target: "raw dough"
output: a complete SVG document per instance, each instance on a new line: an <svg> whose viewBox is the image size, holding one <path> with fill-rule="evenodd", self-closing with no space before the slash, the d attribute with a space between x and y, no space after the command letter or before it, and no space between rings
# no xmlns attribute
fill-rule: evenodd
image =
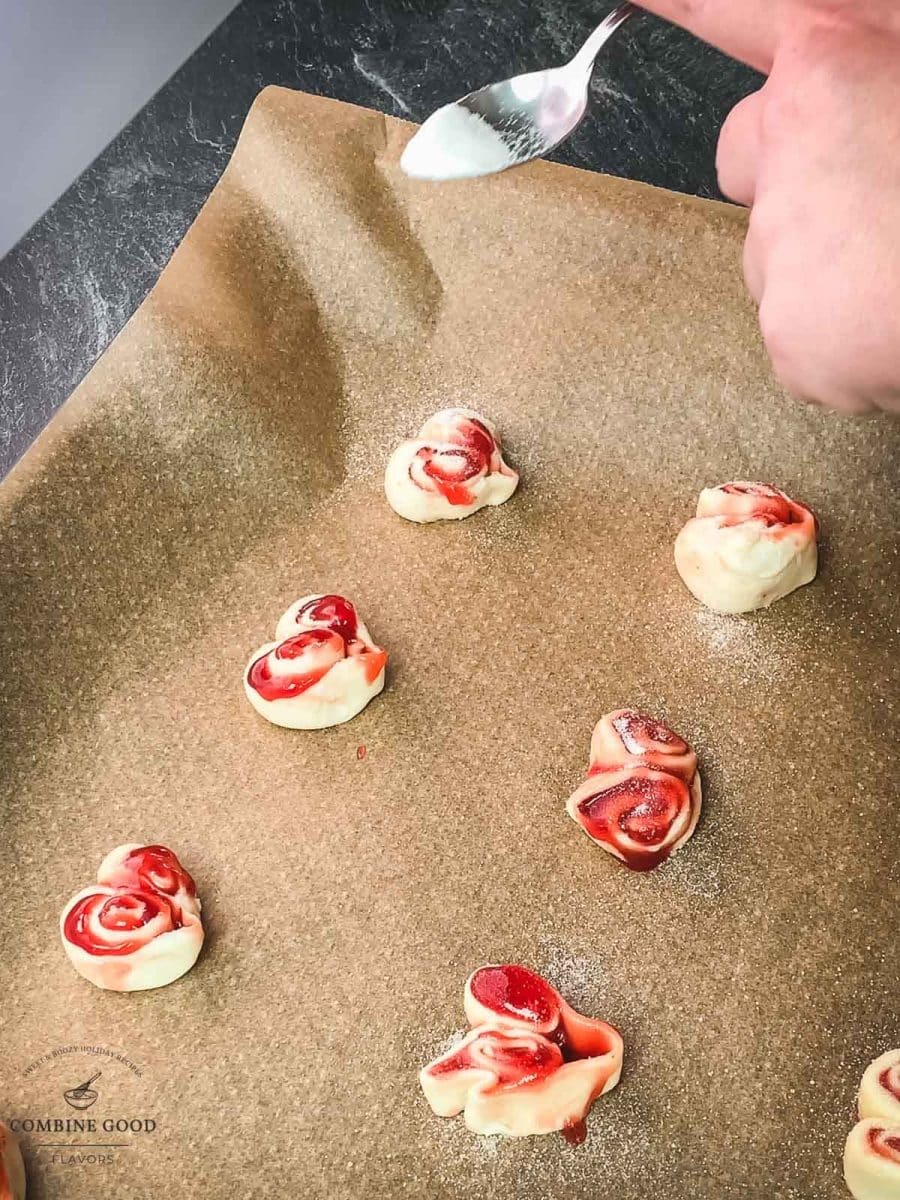
<svg viewBox="0 0 900 1200"><path fill-rule="evenodd" d="M891 1124L900 1125L900 1048L885 1052L870 1064L863 1075L858 1095L858 1109L860 1118L878 1118Z"/></svg>
<svg viewBox="0 0 900 1200"><path fill-rule="evenodd" d="M463 1111L467 1127L477 1133L518 1137L576 1128L584 1119L594 1100L617 1085L622 1072L623 1039L610 1024L577 1014L545 979L520 965L509 964L482 968L471 975L465 987L464 1008L472 1029L462 1041L421 1070L419 1079L426 1098L437 1116L452 1117Z"/></svg>
<svg viewBox="0 0 900 1200"><path fill-rule="evenodd" d="M317 729L344 723L359 713L384 687L387 653L375 644L351 602L334 594L312 594L293 603L277 622L275 642L265 644L253 655L244 672L244 690L253 707L272 724L294 729Z"/></svg>
<svg viewBox="0 0 900 1200"><path fill-rule="evenodd" d="M385 474L385 492L391 507L401 516L413 522L426 523L440 520L465 518L487 505L500 505L512 495L519 481L518 473L503 461L500 443L493 427L486 419L472 410L456 408L438 412L424 424L415 438L401 443L389 458Z"/></svg>
<svg viewBox="0 0 900 1200"><path fill-rule="evenodd" d="M684 740L661 722L634 709L617 710L602 717L592 735L588 778L567 801L567 812L595 842L635 871L651 870L680 848L693 834L701 813L702 791L696 754Z"/></svg>
<svg viewBox="0 0 900 1200"><path fill-rule="evenodd" d="M194 965L203 943L204 934L194 882L172 851L162 846L131 843L119 847L106 856L98 871L98 882L76 894L65 907L60 917L60 933L66 953L78 973L100 988L117 991L138 991L165 986L187 972Z"/></svg>
<svg viewBox="0 0 900 1200"><path fill-rule="evenodd" d="M750 611L767 606L814 579L817 569L817 521L810 509L768 484L737 481L701 491L696 517L686 523L676 538L674 553L676 566L684 583L701 603L715 611L731 614Z"/></svg>
<svg viewBox="0 0 900 1200"><path fill-rule="evenodd" d="M860 1121L852 1130L846 1141L843 1163L846 1184L855 1200L898 1200L900 1196L900 1125L889 1125L879 1118L869 1118Z"/></svg>

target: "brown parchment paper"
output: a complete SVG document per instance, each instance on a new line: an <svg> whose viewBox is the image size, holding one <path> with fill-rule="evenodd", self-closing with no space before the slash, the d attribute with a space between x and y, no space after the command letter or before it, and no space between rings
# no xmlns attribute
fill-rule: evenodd
<svg viewBox="0 0 900 1200"><path fill-rule="evenodd" d="M95 1118L96 1132L24 1135L31 1197L309 1197L841 1198L840 1157L861 1072L873 1055L900 1041L897 960L897 424L843 418L787 402L773 383L738 270L744 219L736 210L543 163L485 181L436 187L405 180L396 164L411 127L358 108L270 88L256 102L229 168L149 298L0 491L3 882L2 1114L7 1120ZM463 980L481 963L515 959L545 971L576 1007L616 1023L627 1041L622 1086L594 1106L584 1147L553 1137L498 1143L430 1115L415 1072L462 1024ZM161 992L103 994L75 975L57 942L58 911L111 847L129 839L173 845L199 883L209 940L193 972ZM631 703L666 717L700 750L707 805L695 838L670 864L647 876L631 874L591 844L565 815L563 801L584 775L591 727L604 710ZM823 520L822 566L816 583L762 614L729 620L700 610L675 575L671 545L701 486L735 477L770 479L810 503ZM352 723L320 733L289 733L259 720L241 694L242 665L297 595L334 589L350 596L391 658L387 691ZM460 523L413 527L387 508L380 481L387 452L438 406L472 404L497 422L523 483L509 504ZM62 1095L100 1068L95 1104L77 1113Z"/></svg>

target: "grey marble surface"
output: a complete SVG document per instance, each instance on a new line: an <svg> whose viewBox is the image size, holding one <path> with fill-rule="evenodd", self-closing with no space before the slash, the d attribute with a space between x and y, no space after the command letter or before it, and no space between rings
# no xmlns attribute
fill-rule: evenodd
<svg viewBox="0 0 900 1200"><path fill-rule="evenodd" d="M146 295L224 168L253 97L272 82L366 105L418 121L441 103L487 81L565 60L612 6L610 0L250 0L244 1L0 264L0 475L16 461ZM753 72L653 17L641 16L614 38L594 77L592 113L556 157L561 161L703 196L716 196L714 153L718 129L729 108L761 82Z"/></svg>

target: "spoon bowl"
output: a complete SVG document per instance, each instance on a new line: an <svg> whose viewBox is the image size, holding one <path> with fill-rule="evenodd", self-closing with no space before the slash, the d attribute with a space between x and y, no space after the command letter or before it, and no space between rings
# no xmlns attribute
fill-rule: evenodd
<svg viewBox="0 0 900 1200"><path fill-rule="evenodd" d="M589 83L597 55L614 32L638 10L633 3L623 3L614 8L570 62L560 67L520 75L471 92L432 114L408 144L401 159L401 168L412 177L437 180L458 179L491 174L547 154L573 133L587 111Z"/></svg>

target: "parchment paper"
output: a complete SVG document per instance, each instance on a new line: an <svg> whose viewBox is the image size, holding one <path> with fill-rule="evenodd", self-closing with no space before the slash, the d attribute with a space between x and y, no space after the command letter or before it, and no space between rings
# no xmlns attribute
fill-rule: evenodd
<svg viewBox="0 0 900 1200"><path fill-rule="evenodd" d="M739 276L743 216L736 210L543 163L489 180L438 187L406 181L396 164L411 127L358 108L270 88L256 102L229 168L145 304L0 490L4 965L2 1114L7 1119L96 1117L97 1135L23 1136L32 1199L117 1197L610 1198L841 1198L840 1155L861 1070L876 1053L898 1043L896 730L897 646L897 424L841 418L788 402L773 383ZM499 1143L432 1116L417 1088L416 1071L463 1024L462 985L482 962L516 960L544 971L576 1007L616 1023L627 1041L622 1085L593 1107L587 1144L574 1149L555 1136ZM199 882L209 940L192 973L162 991L122 996L98 991L73 973L57 940L57 914L112 846L131 839L172 845ZM647 876L630 873L590 843L564 813L564 799L583 777L593 722L618 705L647 706L697 745L707 793L695 838L670 864ZM823 520L822 567L817 581L764 614L729 620L700 610L673 570L672 542L702 486L736 477L769 479L811 504ZM334 589L350 596L391 658L387 691L349 725L295 734L265 724L242 698L241 668L297 595ZM462 522L416 528L393 515L380 490L384 459L396 441L444 404L474 405L498 424L523 485L510 503ZM102 1068L89 1114L68 1109L62 1094ZM102 1162L65 1162L71 1142L97 1143ZM144 1122L112 1137L101 1122Z"/></svg>

